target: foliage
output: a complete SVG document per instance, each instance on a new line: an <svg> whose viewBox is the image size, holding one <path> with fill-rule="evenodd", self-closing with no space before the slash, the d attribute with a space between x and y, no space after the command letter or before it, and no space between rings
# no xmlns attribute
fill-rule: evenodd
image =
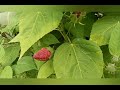
<svg viewBox="0 0 120 90"><path fill-rule="evenodd" d="M96 12L71 12L53 11L45 10L47 11L31 12L1 12L0 15L0 72L0 78L57 78L68 78L77 79L88 78L86 79L93 78L119 78L120 76L120 22L120 18L119 14L104 13ZM42 61L34 59L33 55L43 48L52 48L50 49L52 56L47 60Z"/></svg>

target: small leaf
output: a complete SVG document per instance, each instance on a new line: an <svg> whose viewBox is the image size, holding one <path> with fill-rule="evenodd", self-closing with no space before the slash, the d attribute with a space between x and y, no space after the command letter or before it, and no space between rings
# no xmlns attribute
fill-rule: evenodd
<svg viewBox="0 0 120 90"><path fill-rule="evenodd" d="M15 74L19 74L24 72L27 71L34 69L37 69L34 62L33 58L30 56L24 56L26 57L22 57L17 63L18 64L13 67L13 68L15 72Z"/></svg>
<svg viewBox="0 0 120 90"><path fill-rule="evenodd" d="M103 74L103 67L104 65L102 52L98 46L94 43L93 42L78 38L76 39L74 39L72 43L63 43L60 47L59 45L58 49L55 51L53 64L57 79L58 78L72 78L76 79L85 78L101 78Z"/></svg>
<svg viewBox="0 0 120 90"><path fill-rule="evenodd" d="M50 46L48 45L59 43L59 42L56 37L52 34L49 34L45 35L42 39L41 37L40 41L44 46Z"/></svg>
<svg viewBox="0 0 120 90"><path fill-rule="evenodd" d="M44 63L47 63L45 61L41 61L35 60L35 64L36 64L38 71Z"/></svg>
<svg viewBox="0 0 120 90"><path fill-rule="evenodd" d="M37 79L38 78L46 78L51 75L54 71L53 66L53 62L54 61L50 60L48 61L44 64L42 65L38 73Z"/></svg>
<svg viewBox="0 0 120 90"><path fill-rule="evenodd" d="M2 71L0 74L0 78L12 78L13 74L12 68L10 66L6 66Z"/></svg>
<svg viewBox="0 0 120 90"><path fill-rule="evenodd" d="M40 41L39 39L37 42L33 44L31 48L30 48L33 53L35 53L43 47L44 47Z"/></svg>
<svg viewBox="0 0 120 90"><path fill-rule="evenodd" d="M19 44L14 44L12 45L8 45L4 47L5 53L5 54L1 59L0 57L0 62L2 65L3 66L7 66L11 65L18 56L19 54L20 48Z"/></svg>

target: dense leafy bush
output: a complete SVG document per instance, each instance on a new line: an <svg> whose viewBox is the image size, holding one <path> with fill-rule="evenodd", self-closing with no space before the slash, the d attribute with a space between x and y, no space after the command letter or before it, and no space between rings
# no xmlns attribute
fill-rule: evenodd
<svg viewBox="0 0 120 90"><path fill-rule="evenodd" d="M57 78L71 78L76 79L87 78L120 78L120 57L119 59L120 53L120 15L112 13L88 12L82 12L78 11L72 12L68 12L54 11L52 12L48 11L32 12L27 13L23 12L20 13L16 12L1 12L0 15L0 78Z"/></svg>

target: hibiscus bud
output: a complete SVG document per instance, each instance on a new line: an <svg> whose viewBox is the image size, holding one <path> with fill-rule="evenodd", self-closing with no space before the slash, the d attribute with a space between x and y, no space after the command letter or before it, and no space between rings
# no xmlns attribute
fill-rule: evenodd
<svg viewBox="0 0 120 90"><path fill-rule="evenodd" d="M47 47L45 48L43 48L33 55L33 58L40 61L46 61L50 59L53 53L51 50L51 48Z"/></svg>

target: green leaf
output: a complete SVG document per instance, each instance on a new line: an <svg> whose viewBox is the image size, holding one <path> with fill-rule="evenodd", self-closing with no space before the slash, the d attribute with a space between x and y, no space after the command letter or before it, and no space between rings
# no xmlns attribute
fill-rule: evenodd
<svg viewBox="0 0 120 90"><path fill-rule="evenodd" d="M47 63L45 61L41 61L35 60L35 64L36 64L38 71L44 63Z"/></svg>
<svg viewBox="0 0 120 90"><path fill-rule="evenodd" d="M59 46L54 55L53 64L54 68L57 78L72 78L76 79L81 78L101 78L103 73L103 66L104 62L103 61L103 57L102 52L98 46L94 43L93 42L78 38L72 41L74 42L71 43L65 43L60 46Z"/></svg>
<svg viewBox="0 0 120 90"><path fill-rule="evenodd" d="M42 43L41 43L39 39L35 44L34 42L34 46L33 44L31 48L30 48L33 53L35 53L43 47Z"/></svg>
<svg viewBox="0 0 120 90"><path fill-rule="evenodd" d="M42 65L38 73L37 79L38 78L46 78L50 76L54 71L53 66L53 60L50 60L48 61L44 64Z"/></svg>
<svg viewBox="0 0 120 90"><path fill-rule="evenodd" d="M0 58L1 58L5 55L5 51L2 45L0 45Z"/></svg>
<svg viewBox="0 0 120 90"><path fill-rule="evenodd" d="M119 23L120 17L120 16L104 16L104 17L100 19L94 23L92 29L90 39L91 40L95 42L100 46L103 45L107 45L109 42L112 31L116 30L116 28L115 28L118 23Z"/></svg>
<svg viewBox="0 0 120 90"><path fill-rule="evenodd" d="M15 72L15 74L19 74L25 72L25 71L29 71L33 69L37 69L34 61L32 57L30 56L24 56L26 57L22 57L17 63L17 65L13 66L13 68Z"/></svg>
<svg viewBox="0 0 120 90"><path fill-rule="evenodd" d="M109 42L109 49L111 54L115 56L120 56L120 23L118 22L116 26L115 25L113 32L112 30L111 36Z"/></svg>
<svg viewBox="0 0 120 90"><path fill-rule="evenodd" d="M84 25L83 25L79 23L78 23L68 22L70 23L66 23L66 28L68 31L69 32L76 38L83 38L84 36Z"/></svg>
<svg viewBox="0 0 120 90"><path fill-rule="evenodd" d="M4 46L5 54L1 59L0 57L0 62L2 65L3 66L7 66L11 65L18 56L19 54L20 48L19 44L14 44L10 45Z"/></svg>
<svg viewBox="0 0 120 90"><path fill-rule="evenodd" d="M52 31L56 28L57 28L59 24L62 17L62 12L55 12L45 11L43 12L35 12L23 13L23 15L21 15L21 18L19 26L19 34L10 42L20 42L21 50L20 59L23 55L31 46L45 35Z"/></svg>
<svg viewBox="0 0 120 90"><path fill-rule="evenodd" d="M46 35L42 38L40 40L41 44L43 44L45 46L50 46L48 45L59 43L58 39L52 34L48 34Z"/></svg>
<svg viewBox="0 0 120 90"><path fill-rule="evenodd" d="M10 66L6 66L2 71L0 74L0 78L12 78L13 74L12 68Z"/></svg>

